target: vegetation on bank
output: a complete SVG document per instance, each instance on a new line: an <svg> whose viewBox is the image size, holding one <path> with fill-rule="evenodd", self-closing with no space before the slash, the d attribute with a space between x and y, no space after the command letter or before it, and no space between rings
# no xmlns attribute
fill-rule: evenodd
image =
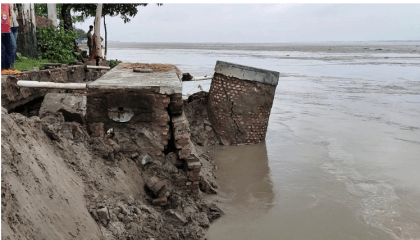
<svg viewBox="0 0 420 240"><path fill-rule="evenodd" d="M27 71L32 69L35 67L39 67L37 68L41 69L44 67L43 63L49 63L52 61L48 59L35 59L27 57L21 56L21 54L19 53L17 53L17 58L15 61L14 65L15 69L16 69L22 72L23 71Z"/></svg>
<svg viewBox="0 0 420 240"><path fill-rule="evenodd" d="M16 59L14 63L14 68L20 71L25 71L33 69L35 67L37 67L42 70L44 66L43 63L58 63L69 64L78 62L77 57L80 56L80 53L74 51L74 42L80 33L73 31L68 31L61 28L57 28L53 26L50 26L46 28L37 28L37 36L38 46L41 50L41 52L38 56L38 59L23 56L19 53L16 53Z"/></svg>
<svg viewBox="0 0 420 240"><path fill-rule="evenodd" d="M113 68L119 64L118 60L109 60L109 64L110 68Z"/></svg>

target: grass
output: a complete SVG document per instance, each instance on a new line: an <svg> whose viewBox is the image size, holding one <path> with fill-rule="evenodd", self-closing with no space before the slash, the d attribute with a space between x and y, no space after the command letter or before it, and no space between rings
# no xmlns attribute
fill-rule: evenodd
<svg viewBox="0 0 420 240"><path fill-rule="evenodd" d="M37 68L41 69L45 66L41 63L50 63L51 61L47 59L35 59L27 57L22 57L22 55L19 59L15 60L14 66L15 68L16 69L23 72L24 71L30 70L34 68L35 67L39 67Z"/></svg>

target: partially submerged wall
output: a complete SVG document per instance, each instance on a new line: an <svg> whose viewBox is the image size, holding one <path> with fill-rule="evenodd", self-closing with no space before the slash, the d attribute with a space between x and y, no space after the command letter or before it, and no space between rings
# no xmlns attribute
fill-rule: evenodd
<svg viewBox="0 0 420 240"><path fill-rule="evenodd" d="M218 61L215 68L215 73L211 85L208 102L209 117L213 127L223 144L227 145L232 144L251 144L260 142L265 139L268 123L275 92L279 77L279 73L271 71L235 64Z"/></svg>

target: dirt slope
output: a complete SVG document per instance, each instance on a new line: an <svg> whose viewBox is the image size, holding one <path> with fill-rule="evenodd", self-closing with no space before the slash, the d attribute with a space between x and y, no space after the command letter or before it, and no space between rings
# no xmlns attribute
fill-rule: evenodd
<svg viewBox="0 0 420 240"><path fill-rule="evenodd" d="M65 122L61 113L28 118L18 114L10 114L2 107L2 152L1 184L2 192L2 239L205 239L205 228L209 226L209 221L220 216L221 212L214 204L204 202L202 195L193 197L173 188L169 177L164 180L169 190L168 203L163 206L151 206L152 200L145 191L145 181L158 172L162 176L170 176L172 168L158 162L153 162L141 167L137 161L118 152L117 148L108 142L106 138L90 138L84 126L74 122ZM202 159L210 174L213 166L211 159Z"/></svg>

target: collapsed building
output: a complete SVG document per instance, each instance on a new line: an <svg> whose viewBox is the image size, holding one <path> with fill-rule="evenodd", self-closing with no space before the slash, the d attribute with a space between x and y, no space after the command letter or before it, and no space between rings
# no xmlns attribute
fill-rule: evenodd
<svg viewBox="0 0 420 240"><path fill-rule="evenodd" d="M1 235L12 239L24 236L65 239L70 237L93 239L103 237L107 239L205 239L205 229L212 220L221 216L222 212L215 204L206 202L203 193L217 193L218 186L215 177L215 166L207 152L207 147L220 144L231 145L256 143L264 140L279 73L218 61L209 93L202 92L192 95L187 101L182 101L182 72L174 65L123 63L109 71L79 67L59 68L26 73L16 76L2 76L2 162L2 203L3 207L2 222L7 226ZM70 206L82 208L72 214L59 216L52 210L34 218L42 221L55 219L56 223L43 230L36 227L38 223L31 220L31 212L38 212L52 204L64 204L72 196L67 193L71 190L61 184L60 174L49 174L51 162L56 166L61 161L65 163L61 168L64 174L73 176L75 182L83 186L78 195L80 199ZM76 82L85 84L85 89L73 90L52 90L18 87L19 80L29 80L43 82ZM63 197L51 204L53 197L38 201L39 207L29 210L24 206L29 203L27 198L18 200L25 188L31 197L36 197L45 189L52 197L56 193ZM42 95L43 99L40 109L25 119L19 114L13 113L16 109ZM80 220L83 226L70 224L68 233L60 233L58 225L70 220ZM53 161L32 148L35 140L40 148L54 147L45 151L58 158ZM29 184L32 178L39 183L41 192L33 190ZM32 174L25 177L19 176L19 166ZM10 131L14 126L20 129L17 134ZM91 217L80 219L87 211ZM28 165L23 155L34 163ZM27 126L32 126L39 130L30 130ZM50 178L57 178L58 186ZM21 146L15 146L16 142L21 142ZM39 173L38 168L46 169ZM25 131L32 132L24 136ZM91 232L87 226L94 228Z"/></svg>

